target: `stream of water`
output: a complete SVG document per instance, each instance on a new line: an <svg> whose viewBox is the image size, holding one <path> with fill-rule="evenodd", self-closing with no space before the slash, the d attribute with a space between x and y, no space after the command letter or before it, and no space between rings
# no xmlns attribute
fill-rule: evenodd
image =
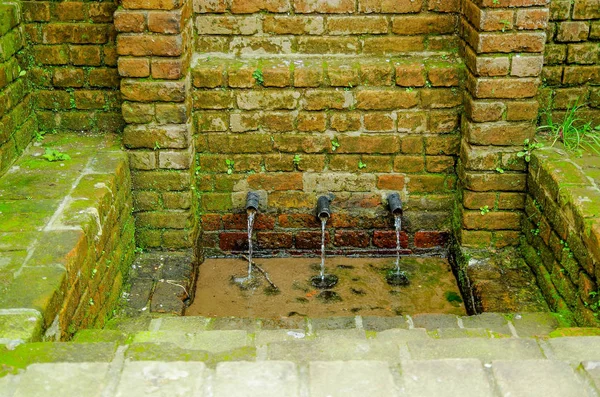
<svg viewBox="0 0 600 397"><path fill-rule="evenodd" d="M395 267L395 271L398 275L400 272L400 255L401 245L400 241L401 223L401 217L398 213L398 215L395 215L394 226L395 224L396 240L396 249L397 253Z"/></svg>
<svg viewBox="0 0 600 397"><path fill-rule="evenodd" d="M248 279L251 279L252 265L253 245L252 241L252 237L254 220L256 212L255 210L248 210L247 215L248 215L247 219L248 235Z"/></svg>
<svg viewBox="0 0 600 397"><path fill-rule="evenodd" d="M328 218L324 216L324 217L319 218L321 219L322 238L321 236L321 266L320 275L321 279L324 279L325 273L325 231L327 220Z"/></svg>

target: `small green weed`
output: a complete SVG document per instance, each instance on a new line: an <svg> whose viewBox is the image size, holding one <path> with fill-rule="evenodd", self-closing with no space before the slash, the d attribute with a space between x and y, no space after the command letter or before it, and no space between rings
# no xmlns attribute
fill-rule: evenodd
<svg viewBox="0 0 600 397"><path fill-rule="evenodd" d="M547 124L537 128L543 133L545 133L553 140L552 146L558 141L562 142L567 150L581 154L582 151L586 149L600 155L600 125L593 127L591 121L584 123L583 119L579 117L578 112L583 107L576 102L569 108L563 120L559 123L554 123L552 116L552 112L546 111Z"/></svg>
<svg viewBox="0 0 600 397"><path fill-rule="evenodd" d="M234 167L234 161L230 159L226 159L225 161L227 166L227 174L230 175L233 173Z"/></svg>
<svg viewBox="0 0 600 397"><path fill-rule="evenodd" d="M358 165L358 169L363 169L367 167L367 164L362 162L363 161L359 160Z"/></svg>
<svg viewBox="0 0 600 397"><path fill-rule="evenodd" d="M498 173L503 174L505 172L504 169L503 169L499 167L498 167L495 169Z"/></svg>
<svg viewBox="0 0 600 397"><path fill-rule="evenodd" d="M531 158L531 153L536 149L543 147L543 143L532 142L531 143L529 139L525 139L524 142L523 147L523 151L519 151L517 154L518 157L523 158L526 162L530 162Z"/></svg>
<svg viewBox="0 0 600 397"><path fill-rule="evenodd" d="M294 166L297 168L302 160L301 155L297 154L296 154L293 159Z"/></svg>
<svg viewBox="0 0 600 397"><path fill-rule="evenodd" d="M340 146L340 144L337 139L338 138L333 138L335 139L331 140L331 149L332 151L336 151Z"/></svg>
<svg viewBox="0 0 600 397"><path fill-rule="evenodd" d="M60 161L64 161L69 160L72 158L70 156L55 149L49 148L45 148L45 152L42 156L42 157L51 162Z"/></svg>
<svg viewBox="0 0 600 397"><path fill-rule="evenodd" d="M253 72L252 76L255 80L255 82L259 85L263 85L264 81L264 78L262 70L258 69L257 69Z"/></svg>
<svg viewBox="0 0 600 397"><path fill-rule="evenodd" d="M486 206L480 207L480 211L481 215L484 215L490 212L489 206L488 205L484 205Z"/></svg>

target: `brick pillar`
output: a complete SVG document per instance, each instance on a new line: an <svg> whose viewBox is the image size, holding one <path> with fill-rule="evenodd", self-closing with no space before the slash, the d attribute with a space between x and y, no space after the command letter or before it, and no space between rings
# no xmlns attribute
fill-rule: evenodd
<svg viewBox="0 0 600 397"><path fill-rule="evenodd" d="M133 192L138 246L171 249L192 246L197 223L194 215L195 197L193 189L194 149L191 124L190 63L193 33L191 0L123 0L121 6L115 13L115 25L117 32L118 71L121 76L121 93L123 101L123 115L127 125L124 130L124 145L128 149L133 181Z"/></svg>
<svg viewBox="0 0 600 397"><path fill-rule="evenodd" d="M520 224L525 198L527 163L516 154L523 149L524 141L534 137L538 112L538 104L535 98L540 82L549 11L547 6L548 0L463 0L460 30L463 56L467 67L467 74L459 170L462 192L459 237L463 246L480 248L505 246L518 244Z"/></svg>

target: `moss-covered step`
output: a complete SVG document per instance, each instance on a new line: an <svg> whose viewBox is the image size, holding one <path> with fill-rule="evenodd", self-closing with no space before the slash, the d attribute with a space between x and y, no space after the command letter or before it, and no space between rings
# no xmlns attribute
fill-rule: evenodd
<svg viewBox="0 0 600 397"><path fill-rule="evenodd" d="M133 258L133 221L131 215L131 201L126 199L131 189L127 156L121 149L120 137L113 135L54 134L44 136L43 142L33 142L0 180L0 318L0 342L8 345L40 340L44 334L53 339L66 338L82 327L102 322L115 306L123 279L122 270Z"/></svg>

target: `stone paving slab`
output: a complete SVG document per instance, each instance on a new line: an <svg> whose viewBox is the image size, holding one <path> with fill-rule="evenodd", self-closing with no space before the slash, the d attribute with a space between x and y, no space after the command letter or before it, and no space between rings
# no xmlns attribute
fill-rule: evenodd
<svg viewBox="0 0 600 397"><path fill-rule="evenodd" d="M600 361L600 336L585 336L583 337L566 337L549 339L547 342L551 349L552 358L565 361Z"/></svg>
<svg viewBox="0 0 600 397"><path fill-rule="evenodd" d="M277 361L255 362L254 363L244 362L237 362L221 363L217 365L214 386L214 397L294 397L299 396L299 381L298 372L295 364L291 362Z"/></svg>
<svg viewBox="0 0 600 397"><path fill-rule="evenodd" d="M411 358L416 359L470 358L474 358L487 362L494 360L512 360L541 359L545 358L540 347L535 340L527 339L492 339L471 338L467 339L448 339L413 341L407 343Z"/></svg>
<svg viewBox="0 0 600 397"><path fill-rule="evenodd" d="M150 332L141 332L135 335L133 343L156 342L160 343L165 342L172 343L184 349L199 350L204 350L210 352L219 352L226 351L250 345L249 337L246 331L234 330L227 330L225 331L202 331L197 333L171 332L164 331Z"/></svg>
<svg viewBox="0 0 600 397"><path fill-rule="evenodd" d="M566 362L545 360L529 360L525 361L492 361L492 369L498 388L503 396L520 397L580 397L589 396L588 392L581 379L577 378L572 368Z"/></svg>
<svg viewBox="0 0 600 397"><path fill-rule="evenodd" d="M416 397L490 397L494 395L481 361L474 359L445 359L441 360L408 360L401 363L402 380L401 395Z"/></svg>
<svg viewBox="0 0 600 397"><path fill-rule="evenodd" d="M201 396L203 392L203 376L206 367L204 363L192 362L171 362L149 361L125 362L116 393L116 397L134 397L153 396L176 397Z"/></svg>
<svg viewBox="0 0 600 397"><path fill-rule="evenodd" d="M333 361L329 362L311 362L309 365L309 375L310 393L311 397L339 397L356 396L387 397L396 395L397 389L390 370L389 363L382 361Z"/></svg>
<svg viewBox="0 0 600 397"><path fill-rule="evenodd" d="M50 364L34 364L29 366L26 372L22 375L15 393L13 397L30 397L34 396L55 397L77 396L96 397L102 397L102 392L105 386L106 382L105 378L108 370L108 364L104 363L54 363Z"/></svg>

